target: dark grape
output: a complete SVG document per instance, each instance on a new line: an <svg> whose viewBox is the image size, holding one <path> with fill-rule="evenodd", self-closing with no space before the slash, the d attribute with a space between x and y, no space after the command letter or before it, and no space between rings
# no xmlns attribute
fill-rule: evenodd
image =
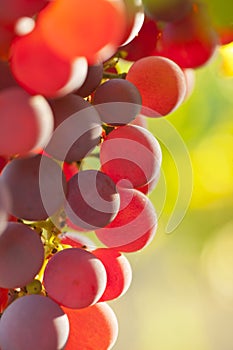
<svg viewBox="0 0 233 350"><path fill-rule="evenodd" d="M190 11L192 5L192 1L190 0L155 0L157 1L151 0L142 0L147 15L157 21L166 21L168 22L177 21L184 17L188 11Z"/></svg>
<svg viewBox="0 0 233 350"><path fill-rule="evenodd" d="M88 69L86 78L83 84L79 89L74 91L74 93L78 95L83 97L87 97L97 88L101 81L103 76L103 65L104 64L100 63L99 64L88 66Z"/></svg>
<svg viewBox="0 0 233 350"><path fill-rule="evenodd" d="M23 287L34 278L41 268L44 260L44 250L42 242L38 234L29 227L21 223L10 222L0 236L0 287L9 288Z"/></svg>
<svg viewBox="0 0 233 350"><path fill-rule="evenodd" d="M66 215L72 223L76 226L89 231L105 226L115 218L119 208L119 196L114 182L109 176L100 171L94 170L84 170L79 172L69 180L67 191L67 202L65 208Z"/></svg>
<svg viewBox="0 0 233 350"><path fill-rule="evenodd" d="M60 160L68 162L80 161L91 152L100 141L102 133L101 121L100 120L99 115L94 107L88 102L81 97L73 94L49 102L54 113L55 124L56 128L45 150L47 153Z"/></svg>
<svg viewBox="0 0 233 350"><path fill-rule="evenodd" d="M23 159L14 159L6 165L2 173L2 177L8 188L12 199L11 214L19 218L29 220L38 221L46 219L62 207L64 195L63 191L66 191L66 184L64 176L60 167L54 160L44 156L39 155L32 157Z"/></svg>
<svg viewBox="0 0 233 350"><path fill-rule="evenodd" d="M130 82L126 80L120 79L111 79L100 85L96 90L94 95L93 102L96 108L99 113L101 120L106 124L115 126L120 125L128 124L140 113L141 109L141 105L142 101L140 93L135 85Z"/></svg>
<svg viewBox="0 0 233 350"><path fill-rule="evenodd" d="M0 325L0 345L2 350L33 350L64 350L69 334L69 321L67 316L63 310L53 301L50 298L39 295L28 295L18 299L8 306L1 318Z"/></svg>

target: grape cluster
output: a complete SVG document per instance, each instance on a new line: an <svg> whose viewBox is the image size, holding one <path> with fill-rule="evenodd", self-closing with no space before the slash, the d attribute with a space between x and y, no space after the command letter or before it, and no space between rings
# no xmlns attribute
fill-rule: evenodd
<svg viewBox="0 0 233 350"><path fill-rule="evenodd" d="M107 302L119 298L127 292L132 280L132 270L126 254L142 250L153 240L157 227L157 215L148 195L155 187L159 180L162 157L160 144L146 127L146 118L164 117L178 108L189 96L193 82L193 70L209 62L222 40L223 29L213 25L204 2L192 0L88 0L84 3L80 0L0 0L0 265L0 350L43 350L107 350L113 347L117 339L118 327L116 316ZM93 240L88 234L93 232Z"/></svg>

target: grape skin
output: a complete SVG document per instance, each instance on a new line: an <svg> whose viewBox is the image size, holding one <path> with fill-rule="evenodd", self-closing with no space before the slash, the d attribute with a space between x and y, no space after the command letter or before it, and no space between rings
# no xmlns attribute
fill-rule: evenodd
<svg viewBox="0 0 233 350"><path fill-rule="evenodd" d="M69 321L67 316L61 308L53 301L47 297L39 295L30 295L28 296L24 296L16 300L6 308L2 316L0 322L0 344L1 350L43 350L64 350L69 334Z"/></svg>
<svg viewBox="0 0 233 350"><path fill-rule="evenodd" d="M101 261L91 253L80 248L68 248L55 254L49 261L45 269L43 283L48 294L54 301L68 308L81 309L96 303L104 292L106 285L106 271Z"/></svg>
<svg viewBox="0 0 233 350"><path fill-rule="evenodd" d="M44 258L44 250L42 242L38 234L29 227L20 223L10 222L0 236L0 286L6 288L12 288L23 287L32 280L39 271L42 266Z"/></svg>

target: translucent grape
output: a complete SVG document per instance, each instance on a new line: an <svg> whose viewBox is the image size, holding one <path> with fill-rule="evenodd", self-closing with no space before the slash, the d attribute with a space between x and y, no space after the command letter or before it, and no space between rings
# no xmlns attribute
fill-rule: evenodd
<svg viewBox="0 0 233 350"><path fill-rule="evenodd" d="M12 87L1 91L0 92L0 107L1 111L0 120L0 154L7 156L18 155L26 155L34 149L45 145L51 135L53 128L53 118L51 110L46 100L41 96L32 96L19 87Z"/></svg>
<svg viewBox="0 0 233 350"><path fill-rule="evenodd" d="M23 159L14 159L6 165L2 173L2 177L8 188L12 199L11 214L19 218L27 220L36 221L44 220L53 214L63 206L64 191L66 190L66 183L62 170L56 162L45 156L38 155L33 157ZM41 164L41 160L43 160L42 166Z"/></svg>
<svg viewBox="0 0 233 350"><path fill-rule="evenodd" d="M60 99L52 100L49 102L54 114L55 124L56 128L52 137L45 150L49 154L58 159L63 161L70 162L78 161L84 158L87 154L93 150L96 145L100 142L102 131L101 123L99 115L94 107L93 107L81 97L73 94L70 94Z"/></svg>
<svg viewBox="0 0 233 350"><path fill-rule="evenodd" d="M140 93L135 85L126 80L122 79L111 79L97 87L93 98L93 102L96 108L99 113L101 120L105 123L109 125L115 125L115 126L127 124L133 120L141 111L141 105L142 101Z"/></svg>
<svg viewBox="0 0 233 350"><path fill-rule="evenodd" d="M103 76L103 65L104 64L100 63L99 64L88 66L88 70L86 78L83 84L78 90L74 91L74 93L80 96L85 97L89 96L93 91L97 88L101 81Z"/></svg>
<svg viewBox="0 0 233 350"><path fill-rule="evenodd" d="M159 171L161 164L162 155L160 146L158 142L150 132L144 128L134 125L126 125L118 128L109 133L101 145L100 154L101 170L112 178L115 183L121 180L126 180L130 181L132 187L139 187L144 185L154 178Z"/></svg>
<svg viewBox="0 0 233 350"><path fill-rule="evenodd" d="M208 12L202 3L192 5L192 10L181 20L165 24L163 28L162 33L157 43L155 54L162 56L167 57L177 63L181 68L196 68L206 64L215 52L218 44L218 37L214 29L208 16Z"/></svg>
<svg viewBox="0 0 233 350"><path fill-rule="evenodd" d="M69 323L67 315L64 312L56 303L49 298L39 295L28 295L15 300L12 304L7 307L1 318L0 325L0 345L2 350L14 350L12 349L23 350L39 349L48 350L64 350L69 334Z"/></svg>
<svg viewBox="0 0 233 350"><path fill-rule="evenodd" d="M167 58L161 57L148 56L137 61L130 67L126 79L133 83L138 89L141 95L143 108L142 109L142 114L149 117L157 117L167 115L176 109L183 101L186 90L186 83L183 71L181 69L177 64Z"/></svg>
<svg viewBox="0 0 233 350"><path fill-rule="evenodd" d="M115 314L111 308L107 303L102 302L92 306L82 309L78 309L78 310L63 308L68 317L70 324L70 333L68 341L66 346L66 350L82 350L86 349L91 350L108 350L112 349L116 342L118 334L118 322Z"/></svg>
<svg viewBox="0 0 233 350"><path fill-rule="evenodd" d="M107 283L106 288L104 292L99 301L107 301L115 299L120 297L124 295L127 291L130 286L132 279L132 271L131 266L127 258L121 253L114 249L108 248L99 248L92 251L95 256L101 260L106 270L107 276Z"/></svg>
<svg viewBox="0 0 233 350"><path fill-rule="evenodd" d="M154 54L154 52L158 38L160 34L160 31L155 21L150 19L151 18L146 17L140 30L137 36L131 41L128 44L121 47L120 50L126 53L126 60L132 61L136 61L144 57L150 56Z"/></svg>
<svg viewBox="0 0 233 350"><path fill-rule="evenodd" d="M76 175L72 177L68 183L67 194L67 202L65 208L66 215L75 226L83 228L85 230L91 231L97 228L103 227L113 220L117 213L119 208L119 194L117 193L116 186L112 179L107 175L100 171L94 170L85 170L83 171L79 171Z"/></svg>
<svg viewBox="0 0 233 350"><path fill-rule="evenodd" d="M116 249L121 252L134 252L140 250L148 245L154 237L157 227L157 217L153 205L147 196L140 192L134 189L127 189L119 188L121 202L121 206L117 216L110 224L103 228L95 231L98 238L105 246Z"/></svg>
<svg viewBox="0 0 233 350"><path fill-rule="evenodd" d="M10 288L23 287L32 280L39 271L42 266L44 259L44 250L42 242L38 234L29 227L21 223L10 222L0 236L0 286L4 288Z"/></svg>
<svg viewBox="0 0 233 350"><path fill-rule="evenodd" d="M146 129L148 128L148 125L147 120L145 116L139 114L130 124L142 127Z"/></svg>
<svg viewBox="0 0 233 350"><path fill-rule="evenodd" d="M77 58L72 64L72 62L62 58L58 55L47 45L38 29L35 29L28 34L16 38L12 44L10 54L11 57L10 62L12 72L15 78L21 86L31 94L42 94L43 96L50 97L62 96L67 94L80 87L86 78L88 66L85 57Z"/></svg>
<svg viewBox="0 0 233 350"><path fill-rule="evenodd" d="M124 8L121 1L117 0L113 2L108 0L88 0L83 7L83 0L60 0L53 1L42 11L38 17L37 26L42 30L44 37L51 47L63 57L70 59L85 56L88 60L89 64L94 64L100 61L103 61L111 56L116 51L118 46L123 38L126 22Z"/></svg>
<svg viewBox="0 0 233 350"><path fill-rule="evenodd" d="M46 290L49 296L58 303L66 307L78 309L86 307L96 303L104 292L106 285L106 272L102 262L91 253L80 248L67 248L55 254L49 261L45 269L43 282Z"/></svg>

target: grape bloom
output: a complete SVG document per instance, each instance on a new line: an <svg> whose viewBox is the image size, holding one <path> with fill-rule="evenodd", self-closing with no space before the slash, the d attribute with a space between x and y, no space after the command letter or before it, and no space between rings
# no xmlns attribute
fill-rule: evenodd
<svg viewBox="0 0 233 350"><path fill-rule="evenodd" d="M147 128L157 117L164 118L180 107L191 95L195 85L195 69L208 63L215 53L217 46L225 42L220 29L215 27L202 1L186 0L59 0L49 1L43 0L0 0L0 350L112 350L116 344L118 333L118 320L108 302L114 302L125 295L131 286L133 271L127 255L144 249L155 239L158 222L156 210L148 196L160 181L162 154L160 143ZM232 28L226 25L223 32L231 32Z"/></svg>

